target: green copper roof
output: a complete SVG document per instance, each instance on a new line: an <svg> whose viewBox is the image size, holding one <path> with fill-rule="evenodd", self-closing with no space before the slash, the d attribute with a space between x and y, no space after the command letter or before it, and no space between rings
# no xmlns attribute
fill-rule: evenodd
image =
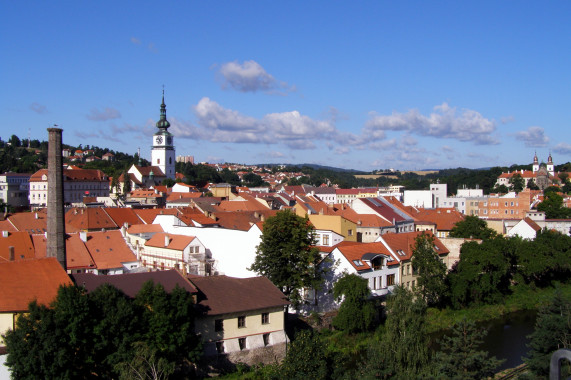
<svg viewBox="0 0 571 380"><path fill-rule="evenodd" d="M160 120L156 123L156 127L165 131L170 127L170 124L166 118L166 106L164 100L164 90L163 88L162 104L161 102L160 113Z"/></svg>

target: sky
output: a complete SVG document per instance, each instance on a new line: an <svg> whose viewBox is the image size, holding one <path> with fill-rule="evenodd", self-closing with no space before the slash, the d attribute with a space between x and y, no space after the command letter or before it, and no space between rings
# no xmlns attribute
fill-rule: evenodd
<svg viewBox="0 0 571 380"><path fill-rule="evenodd" d="M551 152L555 165L571 161L571 1L562 1L194 1L0 1L0 111L0 138L7 141L13 133L22 138L48 140L47 128L57 124L63 131L63 144L93 145L133 154L140 148L142 157L149 159L155 125L158 120L163 89L177 155L193 155L196 162L254 164L268 163L315 164L368 171L389 168L403 170L492 167L531 163L535 152L543 162Z"/></svg>

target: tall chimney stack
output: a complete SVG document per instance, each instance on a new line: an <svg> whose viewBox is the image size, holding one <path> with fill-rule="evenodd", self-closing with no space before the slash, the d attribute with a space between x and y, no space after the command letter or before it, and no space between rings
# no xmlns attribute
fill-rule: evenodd
<svg viewBox="0 0 571 380"><path fill-rule="evenodd" d="M56 257L63 269L67 271L65 239L63 177L62 140L62 129L58 128L48 128L49 137L48 144L48 191L47 214L47 257Z"/></svg>

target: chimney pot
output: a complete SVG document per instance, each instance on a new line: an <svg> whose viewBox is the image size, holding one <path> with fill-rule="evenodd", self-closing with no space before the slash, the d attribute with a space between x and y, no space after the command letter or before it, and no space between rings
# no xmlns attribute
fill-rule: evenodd
<svg viewBox="0 0 571 380"><path fill-rule="evenodd" d="M170 242L170 240L168 236L169 235L165 235L165 247L169 247L168 246Z"/></svg>
<svg viewBox="0 0 571 380"><path fill-rule="evenodd" d="M87 242L87 231L83 230L84 231L80 231L79 236L81 240L85 243Z"/></svg>
<svg viewBox="0 0 571 380"><path fill-rule="evenodd" d="M2 231L2 237L7 238L9 235L9 231Z"/></svg>

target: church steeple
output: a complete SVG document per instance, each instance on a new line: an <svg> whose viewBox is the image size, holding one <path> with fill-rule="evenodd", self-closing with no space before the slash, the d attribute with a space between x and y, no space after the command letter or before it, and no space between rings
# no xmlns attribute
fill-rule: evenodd
<svg viewBox="0 0 571 380"><path fill-rule="evenodd" d="M160 108L160 118L158 122L157 120L156 127L158 128L162 130L162 131L166 131L170 127L170 123L168 121L166 117L166 106L164 100L164 89L163 87L162 102Z"/></svg>

